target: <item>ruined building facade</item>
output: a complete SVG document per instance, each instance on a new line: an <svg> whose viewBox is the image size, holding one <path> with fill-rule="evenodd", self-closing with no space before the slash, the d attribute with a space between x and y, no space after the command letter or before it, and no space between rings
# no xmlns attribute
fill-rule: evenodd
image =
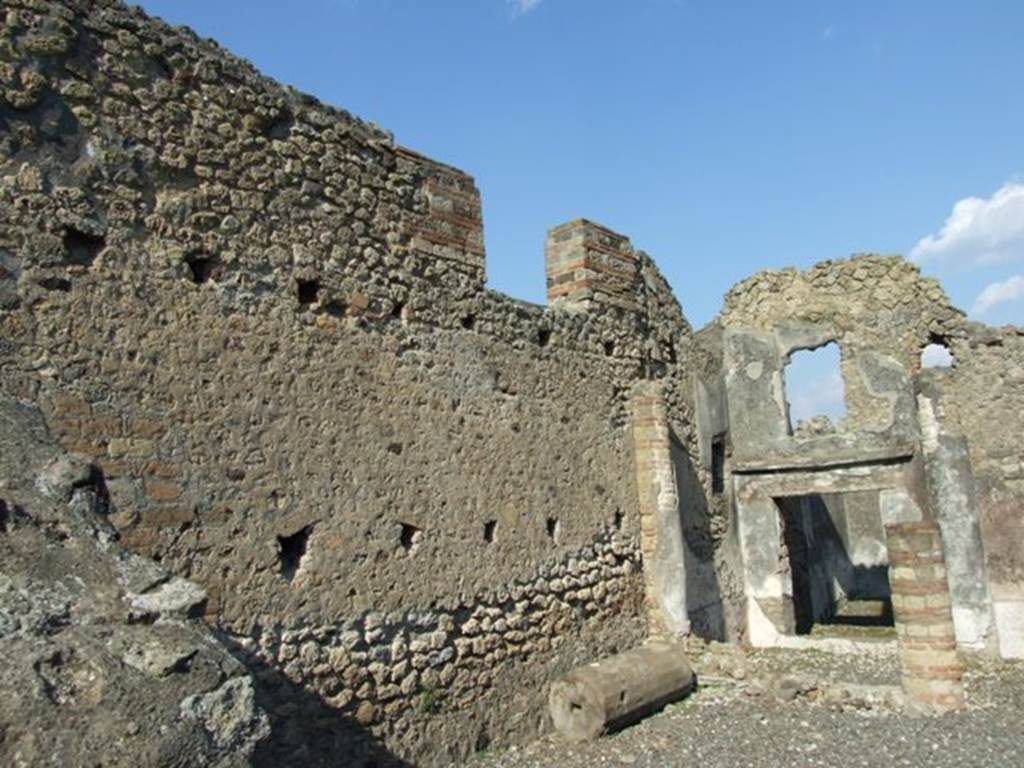
<svg viewBox="0 0 1024 768"><path fill-rule="evenodd" d="M547 236L548 306L520 302L486 288L480 197L471 176L396 145L389 134L268 80L215 45L113 2L9 0L0 35L0 396L37 406L65 451L87 457L100 469L120 541L206 589L205 618L257 678L282 754L309 742L309 729L330 740L335 717L402 756L457 755L542 730L545 686L570 667L634 645L652 633L779 645L792 641L801 616L826 614L837 597L832 587L794 596L782 522L788 509L811 530L823 519L839 531L809 564L817 584L886 597L884 523L936 519L942 528L957 641L964 649L1024 655L1024 465L1018 443L1024 414L1024 335L967 322L933 281L899 258L870 256L754 276L731 290L717 322L695 333L653 261L621 235L583 219L556 227ZM838 343L849 417L835 433L795 433L788 420L783 369L793 351ZM936 340L950 347L954 368L921 371L920 349Z"/></svg>

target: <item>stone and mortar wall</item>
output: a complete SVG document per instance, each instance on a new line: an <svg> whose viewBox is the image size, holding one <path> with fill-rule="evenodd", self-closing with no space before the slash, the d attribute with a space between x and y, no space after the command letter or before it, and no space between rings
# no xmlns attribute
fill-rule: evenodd
<svg viewBox="0 0 1024 768"><path fill-rule="evenodd" d="M260 740L269 734L268 718L258 705L251 675L200 619L204 590L149 560L123 550L107 517L108 499L99 473L85 461L63 453L47 430L38 408L0 395L0 640L5 655L0 670L0 765L15 767L100 765L121 768L141 766L248 766Z"/></svg>
<svg viewBox="0 0 1024 768"><path fill-rule="evenodd" d="M635 449L636 478L639 495L640 544L644 563L645 600L649 616L648 627L651 635L671 638L684 636L690 632L686 595L686 561L683 549L682 520L678 483L672 459L672 438L663 397L657 385L639 386L633 398L631 422Z"/></svg>
<svg viewBox="0 0 1024 768"><path fill-rule="evenodd" d="M699 464L695 465L690 455L673 446L683 508L683 535L687 550L687 583L690 618L694 633L705 638L721 640L737 640L743 633L744 585L732 482L728 481L733 463L733 439L726 393L723 330L717 319L695 333L690 359L695 381L695 422L697 430Z"/></svg>
<svg viewBox="0 0 1024 768"><path fill-rule="evenodd" d="M1024 457L1020 445L1020 436L1024 430L1024 332L1015 327L993 328L970 323L963 337L954 338L950 344L955 360L955 368L938 373L932 381L937 419L941 423L939 448L944 448L951 436L964 439L969 460L968 484L973 483L973 503L980 527L1001 655L1024 657Z"/></svg>
<svg viewBox="0 0 1024 768"><path fill-rule="evenodd" d="M677 635L690 631L706 639L733 640L740 638L743 591L739 580L738 551L730 517L731 495L723 483L729 426L724 392L721 335L706 330L693 336L668 283L648 255L635 249L626 237L581 218L550 230L546 248L549 304L576 313L595 306L634 309L623 317L633 318L645 340L643 367L644 380L633 388L631 410L640 519L640 535L650 632ZM723 452L716 485L713 453L718 442Z"/></svg>
<svg viewBox="0 0 1024 768"><path fill-rule="evenodd" d="M269 81L215 45L112 2L11 0L0 20L0 379L4 394L39 403L65 449L89 456L102 468L122 540L207 588L207 615L260 674L275 726L274 759L315 741L296 724L346 719L416 759L451 760L485 744L523 737L541 728L544 686L555 674L639 641L647 633L628 398L638 380L660 378L673 433L697 468L697 489L709 483L695 429L689 327L653 261L626 243L634 299L628 306L599 300L586 311L543 309L485 290L480 198L470 176L394 145L385 132Z"/></svg>
<svg viewBox="0 0 1024 768"><path fill-rule="evenodd" d="M721 335L723 378L730 436L729 472L745 490L736 494L737 526L748 595L746 636L753 642L776 643L778 631L789 631L792 621L786 595L792 591L788 572L779 573L778 510L772 497L850 490L876 495L891 480L894 484L878 511L885 519L920 518L924 489L915 471L888 471L893 462L912 469L918 435L912 375L916 371L921 348L931 340L952 335L962 323L962 314L949 304L936 281L922 277L916 267L899 258L865 255L842 261L824 261L803 272L793 269L762 272L735 286L726 297L719 320L699 335ZM790 424L785 387L785 368L793 351L817 348L832 341L839 345L847 418L824 432L807 431ZM844 467L857 464L859 474L876 479L861 488L843 489ZM837 551L834 556L862 566L885 568L885 557L876 552L863 563L861 554ZM868 537L862 529L854 540L842 541L844 548L878 547L878 530Z"/></svg>
<svg viewBox="0 0 1024 768"><path fill-rule="evenodd" d="M873 350L892 355L910 370L918 370L920 349L933 337L947 337L958 334L962 321L962 313L950 304L937 279L922 276L916 266L900 257L865 254L842 260L825 260L802 272L792 268L760 272L735 285L726 296L720 317L723 326L757 329L785 328L792 321L830 326L834 329L836 341L852 350Z"/></svg>
<svg viewBox="0 0 1024 768"><path fill-rule="evenodd" d="M989 646L994 606L1002 655L1021 654L1024 620L1020 573L1024 557L1020 547L1022 463L1018 439L1023 403L1021 337L1018 328L994 329L966 321L960 311L951 306L936 281L922 277L916 267L896 257L860 256L844 261L823 262L805 272L790 270L764 272L737 285L726 299L722 315L731 429L743 437L736 449L745 461L757 464L759 453L772 454L765 466L827 465L839 459L869 462L914 455L908 489L925 516L939 521L943 531L958 639L963 647L979 649ZM815 346L834 339L841 349L847 418L834 435L788 434L782 370L791 351ZM955 360L953 368L922 371L921 350L933 341L947 345Z"/></svg>
<svg viewBox="0 0 1024 768"><path fill-rule="evenodd" d="M864 255L841 261L824 261L803 272L792 269L760 273L736 285L726 297L721 317L725 341L733 427L746 433L740 450L753 459L767 453L782 454L819 450L829 452L878 449L915 442L917 433L910 376L919 369L920 350L934 338L946 339L962 332L962 313L950 305L938 283L932 278L922 277L915 266L898 257ZM817 347L830 341L839 344L847 417L832 436L791 435L782 373L792 351Z"/></svg>

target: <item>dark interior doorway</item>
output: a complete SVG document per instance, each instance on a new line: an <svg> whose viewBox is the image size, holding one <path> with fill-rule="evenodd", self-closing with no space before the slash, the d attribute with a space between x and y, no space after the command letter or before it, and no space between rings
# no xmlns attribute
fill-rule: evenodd
<svg viewBox="0 0 1024 768"><path fill-rule="evenodd" d="M872 507L870 498L846 498L841 494L815 494L776 498L781 517L780 568L784 579L788 576L792 587L791 596L794 633L805 635L858 634L854 628L891 628L893 623L887 563L859 562L856 553L884 548L884 539L873 547L873 538L884 536L877 510L877 493Z"/></svg>

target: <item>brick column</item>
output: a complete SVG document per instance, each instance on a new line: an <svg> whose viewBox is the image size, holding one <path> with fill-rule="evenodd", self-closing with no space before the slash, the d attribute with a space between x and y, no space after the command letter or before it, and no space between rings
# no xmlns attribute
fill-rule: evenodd
<svg viewBox="0 0 1024 768"><path fill-rule="evenodd" d="M902 670L903 687L909 698L921 708L938 713L963 708L965 703L960 662L956 652L956 641L940 529L936 522L927 522L887 524L886 532L890 566L890 582Z"/></svg>
<svg viewBox="0 0 1024 768"><path fill-rule="evenodd" d="M631 420L639 501L640 540L649 628L651 636L668 636L688 634L690 628L686 607L686 575L676 479L672 456L671 437L664 400L656 384L644 381L633 395Z"/></svg>
<svg viewBox="0 0 1024 768"><path fill-rule="evenodd" d="M582 219L578 219L556 227L549 231L545 246L548 305L578 309L588 309L595 305L615 306L635 311L640 308L637 284L639 271L636 254L628 238L598 224Z"/></svg>

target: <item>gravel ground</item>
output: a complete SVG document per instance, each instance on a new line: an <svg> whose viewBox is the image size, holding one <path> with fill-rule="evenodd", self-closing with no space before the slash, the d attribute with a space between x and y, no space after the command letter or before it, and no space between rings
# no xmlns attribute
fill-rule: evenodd
<svg viewBox="0 0 1024 768"><path fill-rule="evenodd" d="M571 745L552 735L526 747L480 756L471 764L476 768L635 766L639 768L670 766L698 766L732 768L781 768L789 766L852 768L891 768L905 766L941 768L1024 768L1024 664L969 660L964 677L970 703L967 711L938 717L926 717L854 697L840 702L825 693L850 682L857 689L887 691L899 680L896 656L844 656L808 651L760 651L744 653L734 648L722 647L694 653L694 664L703 682L695 694L636 725L587 745Z"/></svg>

